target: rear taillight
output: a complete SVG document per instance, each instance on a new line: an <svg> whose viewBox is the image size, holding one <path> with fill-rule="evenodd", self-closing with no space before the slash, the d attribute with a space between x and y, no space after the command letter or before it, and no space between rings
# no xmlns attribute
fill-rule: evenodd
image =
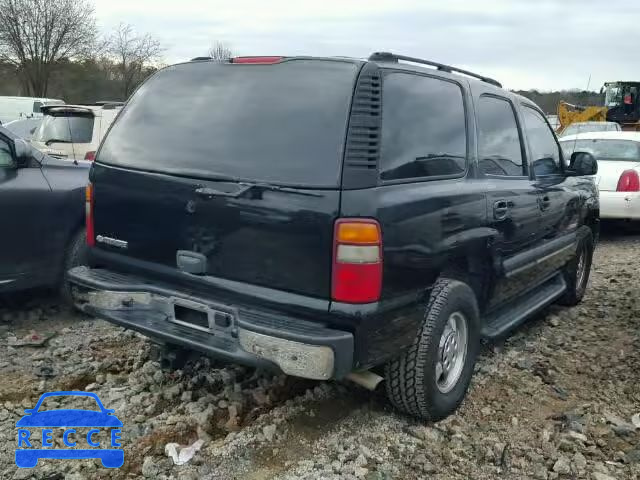
<svg viewBox="0 0 640 480"><path fill-rule="evenodd" d="M352 303L365 303L374 302L380 300L382 281L382 236L379 223L371 219L340 219L335 222L334 239L334 252L332 276L332 299L339 302Z"/></svg>
<svg viewBox="0 0 640 480"><path fill-rule="evenodd" d="M93 161L95 160L96 152L94 151L88 151L85 155L84 160L89 161Z"/></svg>
<svg viewBox="0 0 640 480"><path fill-rule="evenodd" d="M637 171L633 170L624 170L619 179L616 190L619 192L636 192L640 191L640 178Z"/></svg>
<svg viewBox="0 0 640 480"><path fill-rule="evenodd" d="M231 63L238 64L273 64L278 63L282 61L284 57L280 56L255 56L251 57L236 57L231 59Z"/></svg>
<svg viewBox="0 0 640 480"><path fill-rule="evenodd" d="M92 247L95 246L94 217L93 219L94 211L94 201L93 186L90 182L86 187L85 210L86 232L86 241L87 245Z"/></svg>

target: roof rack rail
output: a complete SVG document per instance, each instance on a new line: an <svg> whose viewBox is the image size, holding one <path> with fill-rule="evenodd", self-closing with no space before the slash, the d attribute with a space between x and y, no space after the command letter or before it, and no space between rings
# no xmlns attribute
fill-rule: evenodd
<svg viewBox="0 0 640 480"><path fill-rule="evenodd" d="M498 87L502 88L501 83L494 79L452 66L447 65L436 62L423 59L386 52L376 52L371 54L368 60L372 61L397 62L401 60L403 61L427 65L434 67L441 71L449 73L460 73L480 80Z"/></svg>

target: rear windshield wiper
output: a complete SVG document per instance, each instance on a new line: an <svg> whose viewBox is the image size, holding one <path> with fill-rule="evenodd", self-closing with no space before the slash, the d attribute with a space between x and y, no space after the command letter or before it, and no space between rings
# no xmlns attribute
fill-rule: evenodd
<svg viewBox="0 0 640 480"><path fill-rule="evenodd" d="M315 192L307 191L303 191L295 188L289 187L280 186L262 182L254 183L241 182L240 184L248 190L255 188L265 190L276 191L308 196L320 197L324 196L322 194Z"/></svg>
<svg viewBox="0 0 640 480"><path fill-rule="evenodd" d="M44 145L49 146L53 143L73 143L70 141L61 139L57 139L53 138L46 141Z"/></svg>
<svg viewBox="0 0 640 480"><path fill-rule="evenodd" d="M255 183L243 182L238 182L238 184L241 188L232 192L227 192L207 187L200 186L195 189L196 194L206 196L224 196L233 198L237 198L249 191L253 189L257 189L275 191L315 197L322 197L323 195L319 193L307 191L302 191L294 188L275 185L259 182Z"/></svg>

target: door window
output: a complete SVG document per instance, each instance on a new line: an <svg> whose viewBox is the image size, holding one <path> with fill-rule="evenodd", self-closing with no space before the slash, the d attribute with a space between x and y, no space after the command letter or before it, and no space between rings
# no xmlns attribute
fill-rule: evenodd
<svg viewBox="0 0 640 480"><path fill-rule="evenodd" d="M479 157L479 170L485 174L505 176L522 176L526 175L523 158L521 139L517 124L514 110L510 102L505 99L485 95L480 98L478 119L479 125L479 143L478 147Z"/></svg>
<svg viewBox="0 0 640 480"><path fill-rule="evenodd" d="M523 109L525 126L532 154L531 165L536 176L541 176L559 174L562 172L560 164L561 158L560 149L554 134L541 114L532 108L525 105Z"/></svg>
<svg viewBox="0 0 640 480"><path fill-rule="evenodd" d="M8 143L4 140L0 138L0 168L5 167L10 167L14 165L14 161L11 149Z"/></svg>

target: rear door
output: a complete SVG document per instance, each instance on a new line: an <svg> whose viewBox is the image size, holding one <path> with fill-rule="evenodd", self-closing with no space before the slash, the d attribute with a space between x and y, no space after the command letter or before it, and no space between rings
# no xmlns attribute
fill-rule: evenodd
<svg viewBox="0 0 640 480"><path fill-rule="evenodd" d="M334 221L339 212L342 157L351 99L359 65L346 61L290 60L272 64L225 64L218 62L196 62L170 67L155 75L132 97L105 140L91 174L95 195L95 229L98 249L119 254L120 259L141 260L148 270L178 270L178 255L191 256L204 267L206 275L329 299Z"/></svg>
<svg viewBox="0 0 640 480"><path fill-rule="evenodd" d="M476 101L478 129L478 165L481 176L485 179L487 186L488 217L491 225L498 233L494 245L497 253L503 261L506 276L498 280L492 300L492 305L503 303L531 286L532 272L522 268L528 263L527 258L528 252L539 243L540 212L538 205L538 193L535 183L529 175L525 146L515 107L510 99L491 93L482 93Z"/></svg>

